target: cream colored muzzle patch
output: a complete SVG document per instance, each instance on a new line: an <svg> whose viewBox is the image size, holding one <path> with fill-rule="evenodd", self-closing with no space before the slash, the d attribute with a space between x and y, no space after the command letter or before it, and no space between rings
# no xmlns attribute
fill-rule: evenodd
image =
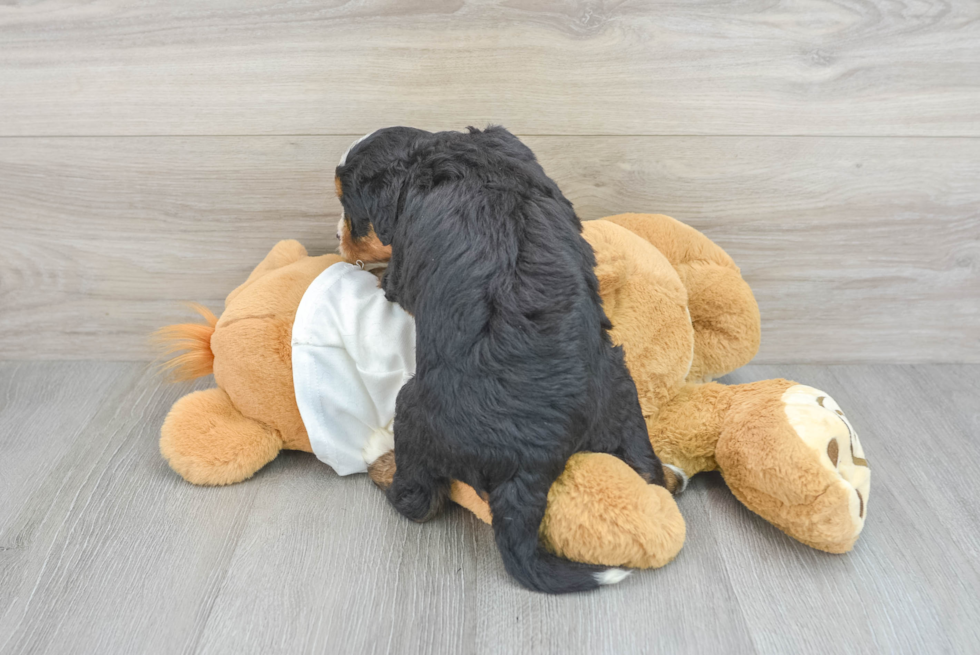
<svg viewBox="0 0 980 655"><path fill-rule="evenodd" d="M788 421L801 439L815 451L821 464L830 471L847 490L850 501L850 513L855 525L855 536L862 530L865 521L870 490L870 470L857 434L839 406L828 394L815 388L803 385L794 385L785 391L782 397Z"/></svg>

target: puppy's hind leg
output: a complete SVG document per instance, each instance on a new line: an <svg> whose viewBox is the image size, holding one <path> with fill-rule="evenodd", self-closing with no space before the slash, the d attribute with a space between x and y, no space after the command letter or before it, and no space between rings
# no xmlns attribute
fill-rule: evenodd
<svg viewBox="0 0 980 655"><path fill-rule="evenodd" d="M440 514L445 505L445 501L449 492L449 485L448 481L434 477L420 468L407 465L403 462L403 458L396 454L397 466L393 480L386 492L387 499L404 517L416 522L425 522Z"/></svg>
<svg viewBox="0 0 980 655"><path fill-rule="evenodd" d="M618 452L611 453L620 458L632 468L649 484L654 484L667 487L663 465L655 454L649 443L645 429L643 435L647 447L643 447L643 442L635 439L624 439Z"/></svg>
<svg viewBox="0 0 980 655"><path fill-rule="evenodd" d="M607 416L610 420L605 421L604 428L611 431L597 440L604 444L608 444L608 448L601 448L594 444L589 448L597 452L607 452L621 459L632 468L648 483L666 487L664 467L654 451L632 379L627 376L619 381L618 391L611 396Z"/></svg>
<svg viewBox="0 0 980 655"><path fill-rule="evenodd" d="M429 521L442 511L449 493L450 481L429 468L434 458L424 456L425 450L434 446L426 428L424 417L414 404L413 382L409 381L398 394L394 427L395 452L395 471L390 485L386 491L386 496L391 504L405 517L417 522Z"/></svg>
<svg viewBox="0 0 980 655"><path fill-rule="evenodd" d="M631 420L624 423L619 447L616 452L611 453L621 459L638 473L647 483L662 486L666 486L664 467L652 448L646 427L641 414L637 413L639 420L639 426L631 425L636 422Z"/></svg>

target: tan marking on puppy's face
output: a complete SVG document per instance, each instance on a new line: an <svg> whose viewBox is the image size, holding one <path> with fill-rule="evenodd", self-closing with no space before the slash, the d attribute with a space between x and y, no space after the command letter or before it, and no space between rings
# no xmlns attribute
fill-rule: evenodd
<svg viewBox="0 0 980 655"><path fill-rule="evenodd" d="M336 192L338 199L342 198L343 194L341 181L339 177L335 176L335 186Z"/></svg>
<svg viewBox="0 0 980 655"><path fill-rule="evenodd" d="M359 239L355 239L351 234L349 222L342 217L338 226L339 242L340 240L339 251L344 260L350 263L355 263L359 261L365 264L387 263L391 257L391 247L382 245L372 226L368 234Z"/></svg>

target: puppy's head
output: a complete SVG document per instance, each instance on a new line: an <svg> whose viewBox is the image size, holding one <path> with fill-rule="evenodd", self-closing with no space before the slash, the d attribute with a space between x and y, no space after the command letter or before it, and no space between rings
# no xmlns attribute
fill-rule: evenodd
<svg viewBox="0 0 980 655"><path fill-rule="evenodd" d="M411 154L430 133L418 129L403 127L392 127L375 131L355 141L344 154L335 172L335 187L343 208L343 215L338 226L341 255L349 262L361 261L366 264L389 261L391 254L390 245L399 208L408 179Z"/></svg>
<svg viewBox="0 0 980 655"><path fill-rule="evenodd" d="M531 167L560 194L541 169L532 151L502 126L490 126L482 131L472 127L463 132L446 132L432 133L409 127L391 127L378 130L356 140L343 155L335 173L335 187L344 210L337 231L341 255L350 263L382 264L391 259L391 247L396 222L410 191L419 194L462 177L466 170L480 170L491 177L514 168L517 175ZM425 159L423 168L416 163Z"/></svg>

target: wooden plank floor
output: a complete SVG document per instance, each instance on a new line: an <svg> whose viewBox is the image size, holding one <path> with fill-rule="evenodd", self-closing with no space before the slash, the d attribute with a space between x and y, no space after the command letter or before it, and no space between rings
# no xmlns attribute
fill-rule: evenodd
<svg viewBox="0 0 980 655"><path fill-rule="evenodd" d="M734 256L760 303L764 334L757 362L912 362L980 360L980 139L919 138L657 137L531 137L526 139L586 220L629 211L665 212L703 231ZM0 140L0 359L150 359L146 335L162 325L187 320L182 301L195 300L219 310L223 299L279 239L297 238L316 254L332 250L340 207L333 190L332 169L352 138L345 137L17 138Z"/></svg>
<svg viewBox="0 0 980 655"><path fill-rule="evenodd" d="M500 120L522 134L883 135L980 136L980 7L974 2L841 1L713 2L518 0L414 0L201 2L194 0L103 0L96 2L0 3L0 135L120 135L363 134L381 125L410 124L430 130Z"/></svg>
<svg viewBox="0 0 980 655"><path fill-rule="evenodd" d="M732 254L757 295L765 322L759 362L874 363L980 362L980 2L810 0L689 2L566 0L296 0L0 2L0 360L148 360L147 332L184 318L179 300L217 304L279 238L298 238L316 253L332 249L339 210L330 177L340 155L355 137L393 123L442 130L500 122L526 140L585 220L625 211L667 213L702 230Z"/></svg>
<svg viewBox="0 0 980 655"><path fill-rule="evenodd" d="M0 654L30 653L498 653L541 652L894 653L975 652L980 642L980 484L974 473L980 465L980 365L749 366L726 378L732 383L781 376L820 387L835 396L859 430L874 472L868 524L852 554L831 556L795 543L739 505L716 475L699 476L678 502L688 523L687 544L677 560L659 571L636 573L621 585L586 595L556 598L526 593L504 574L488 528L456 507L428 525L415 525L398 517L364 476L341 478L307 454L286 453L247 483L219 489L193 487L173 475L156 451L159 426L174 400L194 387L163 385L145 363L0 363Z"/></svg>

